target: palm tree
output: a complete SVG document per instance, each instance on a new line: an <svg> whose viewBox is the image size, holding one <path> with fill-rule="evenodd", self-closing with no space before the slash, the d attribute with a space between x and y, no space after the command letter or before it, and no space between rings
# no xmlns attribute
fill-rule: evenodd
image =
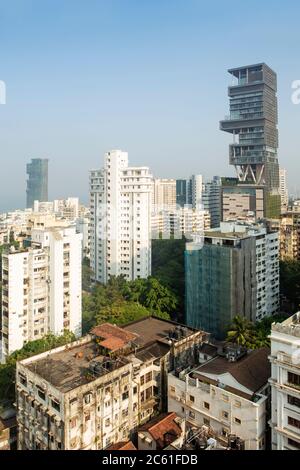
<svg viewBox="0 0 300 470"><path fill-rule="evenodd" d="M254 346L255 340L255 333L253 325L249 320L243 317L239 316L234 316L231 327L227 334L227 341L243 346L250 347Z"/></svg>

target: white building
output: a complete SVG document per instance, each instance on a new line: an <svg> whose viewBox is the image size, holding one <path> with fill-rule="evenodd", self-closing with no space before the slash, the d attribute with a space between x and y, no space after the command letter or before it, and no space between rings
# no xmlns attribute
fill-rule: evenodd
<svg viewBox="0 0 300 470"><path fill-rule="evenodd" d="M186 419L189 424L198 427L205 425L218 440L224 440L224 444L227 444L229 436L235 435L244 441L246 450L255 450L264 449L266 444L266 434L267 424L266 420L269 370L268 363L268 354L269 350L265 348L253 351L239 357L240 352L219 356L212 346L204 344L200 353L205 358L199 366L191 366L185 370L169 373L168 382L168 410Z"/></svg>
<svg viewBox="0 0 300 470"><path fill-rule="evenodd" d="M279 176L280 186L279 191L280 189L281 203L281 211L286 211L288 207L288 198L287 177L287 170L282 168L279 171Z"/></svg>
<svg viewBox="0 0 300 470"><path fill-rule="evenodd" d="M188 206L182 207L179 206L175 211L162 211L152 214L151 225L152 223L152 238L155 239L162 237L164 239L168 239L172 237L176 239L180 239L184 236L189 239L193 238L194 235L204 235L204 231L210 229L210 217L209 212L199 209L194 209Z"/></svg>
<svg viewBox="0 0 300 470"><path fill-rule="evenodd" d="M70 330L77 336L81 336L81 235L76 233L75 227L56 227L44 229L33 229L31 235L32 239L31 248L17 250L13 248L2 256L2 277L3 281L2 302L2 360L5 360L6 356L23 347L26 342L42 338L49 332L59 335L65 330Z"/></svg>
<svg viewBox="0 0 300 470"><path fill-rule="evenodd" d="M281 323L273 323L270 339L271 337L271 351L270 360L272 369L272 373L270 381L272 392L272 414L270 422L272 433L272 450L300 450L300 312Z"/></svg>
<svg viewBox="0 0 300 470"><path fill-rule="evenodd" d="M114 150L105 154L104 169L91 171L90 176L90 199L91 221L90 233L91 253L91 265L96 280L106 284L111 275L124 275L127 280L133 280L137 278L147 278L151 273L151 202L153 186L153 179L148 167L128 167L128 154L119 150Z"/></svg>
<svg viewBox="0 0 300 470"><path fill-rule="evenodd" d="M167 210L174 211L176 208L176 179L159 179L154 179L152 204L154 212L162 210Z"/></svg>

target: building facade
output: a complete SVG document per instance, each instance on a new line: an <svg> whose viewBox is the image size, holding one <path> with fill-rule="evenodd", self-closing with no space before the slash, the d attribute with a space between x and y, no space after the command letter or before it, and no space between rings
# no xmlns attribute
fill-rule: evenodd
<svg viewBox="0 0 300 470"><path fill-rule="evenodd" d="M263 193L263 218L279 218L281 209L279 173L279 167L277 153L278 144L277 115L277 78L275 72L269 68L265 63L236 68L229 70L235 83L229 87L228 92L230 100L230 115L220 123L221 130L233 134L233 141L229 149L229 161L236 169L239 189L251 190L254 196L257 189L261 189ZM258 207L257 218L260 218L260 207ZM253 202L256 210L256 202L254 197ZM260 205L260 196L257 203ZM226 187L222 190L226 193Z"/></svg>
<svg viewBox="0 0 300 470"><path fill-rule="evenodd" d="M280 184L281 208L281 212L287 211L288 207L289 200L287 182L287 170L283 168L280 168L279 172Z"/></svg>
<svg viewBox="0 0 300 470"><path fill-rule="evenodd" d="M278 232L267 233L267 229L260 225L251 224L227 223L222 222L219 229L214 229L205 233L203 244L187 242L185 256L186 302L186 324L209 332L219 339L224 338L234 316L239 315L244 317L253 322L260 320L265 317L273 315L278 312L279 304L279 257Z"/></svg>
<svg viewBox="0 0 300 470"><path fill-rule="evenodd" d="M33 208L35 199L42 202L48 201L48 159L32 159L31 163L27 164L27 173L28 177L27 184L27 208Z"/></svg>
<svg viewBox="0 0 300 470"><path fill-rule="evenodd" d="M53 228L44 229L33 229L31 235L31 246L20 250L12 248L2 256L2 281L3 285L2 298L2 360L14 351L22 348L26 342L36 340L41 338L50 332L56 335L62 334L64 330L69 330L77 336L81 336L81 264L82 258L81 235L76 233L75 227Z"/></svg>
<svg viewBox="0 0 300 470"><path fill-rule="evenodd" d="M298 313L281 323L273 323L271 333L271 352L270 359L272 371L270 381L272 392L272 414L270 422L272 433L272 450L300 450L300 313Z"/></svg>
<svg viewBox="0 0 300 470"><path fill-rule="evenodd" d="M226 445L231 435L243 440L245 450L263 450L266 446L267 415L269 388L268 383L269 372L268 361L268 349L260 349L240 356L237 354L233 355L213 353L206 354L207 359L202 364L192 365L185 370L170 372L168 380L168 409L185 419L189 425L199 428L203 426L207 427L211 434Z"/></svg>
<svg viewBox="0 0 300 470"><path fill-rule="evenodd" d="M206 333L189 329L174 323L151 317L130 324L120 328L106 323L92 330L91 334L67 345L22 361L17 364L16 387L17 393L18 449L63 449L67 450L88 449L104 449L115 443L127 441L140 425L148 421L156 413L167 409L168 372L192 359L198 349L208 337Z"/></svg>
<svg viewBox="0 0 300 470"><path fill-rule="evenodd" d="M153 179L148 167L128 167L128 154L119 150L114 150L105 154L105 165L103 169L91 171L90 176L90 210L91 214L90 233L91 267L94 273L95 280L105 284L112 275L124 275L127 280L133 280L139 278L147 278L151 273L151 203L153 187Z"/></svg>

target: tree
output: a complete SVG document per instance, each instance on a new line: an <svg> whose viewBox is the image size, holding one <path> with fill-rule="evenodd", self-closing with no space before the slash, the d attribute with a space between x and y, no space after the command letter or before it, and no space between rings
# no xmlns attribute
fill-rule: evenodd
<svg viewBox="0 0 300 470"><path fill-rule="evenodd" d="M254 329L253 325L250 321L243 317L235 316L233 319L231 327L227 334L227 341L238 344L244 346L249 347L253 345L255 341L254 336Z"/></svg>
<svg viewBox="0 0 300 470"><path fill-rule="evenodd" d="M9 400L14 401L15 397L15 385L16 363L18 361L66 344L75 340L74 334L67 330L60 336L56 336L52 334L47 334L44 338L27 343L21 350L17 350L8 357L5 364L0 364L0 401L5 400Z"/></svg>
<svg viewBox="0 0 300 470"><path fill-rule="evenodd" d="M285 261L280 261L280 279L281 293L285 299L288 305L288 311L294 313L299 310L300 300L300 262L296 260L289 260Z"/></svg>

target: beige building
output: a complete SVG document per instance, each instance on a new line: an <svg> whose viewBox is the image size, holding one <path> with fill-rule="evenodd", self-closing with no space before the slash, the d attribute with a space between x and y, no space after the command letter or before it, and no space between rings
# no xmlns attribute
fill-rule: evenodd
<svg viewBox="0 0 300 470"><path fill-rule="evenodd" d="M154 183L152 204L154 212L162 210L171 210L171 211L176 209L176 179L154 179Z"/></svg>
<svg viewBox="0 0 300 470"><path fill-rule="evenodd" d="M91 334L72 343L21 361L17 365L16 387L17 393L17 415L19 430L18 449L103 449L115 443L127 441L138 426L149 420L155 413L166 409L167 383L167 373L175 367L179 367L190 362L203 342L209 338L206 333L153 317L149 317L120 328L109 324L104 324L93 329Z"/></svg>
<svg viewBox="0 0 300 470"><path fill-rule="evenodd" d="M280 256L281 260L287 260L289 259L300 260L300 212L290 211L291 212L286 212L281 215L280 228Z"/></svg>
<svg viewBox="0 0 300 470"><path fill-rule="evenodd" d="M256 219L263 218L264 214L264 200L263 189L257 188L251 192L243 191L236 189L229 190L228 188L223 189L222 196L222 221L237 220L252 220Z"/></svg>

